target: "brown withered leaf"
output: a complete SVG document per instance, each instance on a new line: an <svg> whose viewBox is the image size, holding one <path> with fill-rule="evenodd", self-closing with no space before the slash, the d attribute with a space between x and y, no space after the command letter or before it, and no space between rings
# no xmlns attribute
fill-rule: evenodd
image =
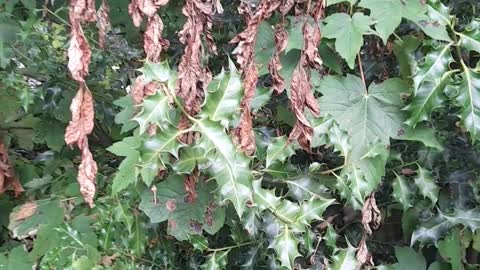
<svg viewBox="0 0 480 270"><path fill-rule="evenodd" d="M239 13L244 15L246 20L246 28L232 39L229 43L237 45L232 54L236 55L236 60L239 65L242 73L244 84L244 95L241 104L241 115L239 124L233 132L234 141L241 150L248 155L252 155L256 150L252 119L250 113L250 104L255 94L256 86L258 78L258 73L256 65L254 61L254 51L257 33L261 22L269 18L272 14L281 4L281 0L262 0L260 4L254 13L249 5L242 1L239 6Z"/></svg>
<svg viewBox="0 0 480 270"><path fill-rule="evenodd" d="M155 14L153 17L148 18L146 30L144 34L144 50L146 54L148 60L155 62L159 62L161 53L163 49L168 47L170 43L167 39L162 38L162 34L164 25L159 15Z"/></svg>
<svg viewBox="0 0 480 270"><path fill-rule="evenodd" d="M38 205L37 206L37 202L33 201L34 202L28 202L22 205L20 209L18 211L14 212L12 212L10 218L12 223L17 221L26 219L36 214Z"/></svg>
<svg viewBox="0 0 480 270"><path fill-rule="evenodd" d="M95 22L96 20L95 0L70 0L69 11L69 15L71 19L73 17L80 22Z"/></svg>
<svg viewBox="0 0 480 270"><path fill-rule="evenodd" d="M94 207L93 200L95 195L96 187L96 183L97 165L93 158L92 154L89 149L88 144L88 139L84 138L82 141L82 145L78 145L82 154L81 157L81 162L78 169L78 173L77 180L80 186L80 191L85 201L90 207Z"/></svg>
<svg viewBox="0 0 480 270"><path fill-rule="evenodd" d="M373 259L372 255L369 252L366 243L367 236L368 235L364 234L358 246L358 249L356 255L357 260L359 263L359 265L357 269L370 269L374 266Z"/></svg>
<svg viewBox="0 0 480 270"><path fill-rule="evenodd" d="M186 175L184 178L184 188L187 193L185 200L187 203L191 203L195 201L198 197L196 190L196 183L198 182L199 176L199 172L197 168L196 168L192 171L191 175Z"/></svg>
<svg viewBox="0 0 480 270"><path fill-rule="evenodd" d="M140 26L142 22L143 16L146 16L148 18L154 16L158 8L167 4L169 0L132 0L129 5L128 8L128 12L132 19L134 26L138 27Z"/></svg>
<svg viewBox="0 0 480 270"><path fill-rule="evenodd" d="M68 125L66 129L65 136L65 141L67 145L71 145L76 143L80 149L83 144L82 140L86 140L87 135L88 135L92 132L94 125L94 105L92 95L85 83L80 83L80 87L70 106L70 109L72 113L72 118Z"/></svg>
<svg viewBox="0 0 480 270"><path fill-rule="evenodd" d="M370 235L372 234L372 229L374 230L378 228L380 225L382 217L381 218L381 213L376 204L375 195L375 193L371 193L367 198L362 209L362 223L367 234Z"/></svg>
<svg viewBox="0 0 480 270"><path fill-rule="evenodd" d="M290 106L292 111L296 117L296 122L289 136L289 141L297 140L302 148L309 151L313 130L309 122L304 115L305 108L309 108L314 116L319 116L320 110L318 105L312 92L312 87L305 69L302 63L306 62L302 54L300 62L293 74L291 84Z"/></svg>
<svg viewBox="0 0 480 270"><path fill-rule="evenodd" d="M134 83L133 84L131 89L130 94L132 97L134 104L137 105L142 103L145 97L151 96L155 94L158 88L159 90L160 86L160 83L155 81L148 82L145 86L145 80L143 75L141 75L136 78Z"/></svg>
<svg viewBox="0 0 480 270"><path fill-rule="evenodd" d="M106 47L105 46L106 34L110 29L111 28L110 21L109 17L110 9L108 2L108 0L102 0L102 3L97 13L98 20L98 24L97 26L99 30L99 46L102 48Z"/></svg>
<svg viewBox="0 0 480 270"><path fill-rule="evenodd" d="M284 79L280 76L280 71L282 67L281 63L280 58L287 46L288 42L288 34L285 29L283 24L279 24L275 32L275 51L273 57L268 66L269 71L272 77L272 89L278 94L284 91L285 83Z"/></svg>
<svg viewBox="0 0 480 270"><path fill-rule="evenodd" d="M279 9L280 13L285 16L291 9L295 4L296 4L297 0L285 0L283 4Z"/></svg>
<svg viewBox="0 0 480 270"><path fill-rule="evenodd" d="M321 36L320 29L318 24L312 25L308 22L306 22L303 27L304 43L304 50L303 52L305 56L306 61L311 68L320 69L322 62L318 50L318 46L320 42Z"/></svg>
<svg viewBox="0 0 480 270"><path fill-rule="evenodd" d="M326 1L322 0L323 1L317 1L313 3L313 8L312 8L310 13L312 17L313 17L315 22L317 22L322 18L324 17L325 13L325 9Z"/></svg>
<svg viewBox="0 0 480 270"><path fill-rule="evenodd" d="M110 256L107 255L103 256L102 256L101 260L101 264L108 267L112 265L113 263L119 256L118 254L114 254Z"/></svg>
<svg viewBox="0 0 480 270"><path fill-rule="evenodd" d="M19 196L24 190L20 182L16 177L9 159L8 153L5 145L0 140L0 194L10 189L14 191L15 197Z"/></svg>
<svg viewBox="0 0 480 270"><path fill-rule="evenodd" d="M71 34L70 45L68 51L68 68L74 80L81 82L85 81L84 77L88 76L91 53L90 47L85 37L79 20L75 19L72 14L70 15L71 29L72 33Z"/></svg>

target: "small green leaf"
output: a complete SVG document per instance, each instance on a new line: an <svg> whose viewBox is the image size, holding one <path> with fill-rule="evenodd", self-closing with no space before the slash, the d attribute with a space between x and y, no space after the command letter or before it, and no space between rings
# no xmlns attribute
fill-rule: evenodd
<svg viewBox="0 0 480 270"><path fill-rule="evenodd" d="M412 189L407 181L403 176L397 175L392 185L393 189L393 193L392 194L394 198L397 202L401 203L404 211L413 206L413 199L414 193Z"/></svg>
<svg viewBox="0 0 480 270"><path fill-rule="evenodd" d="M464 71L462 74L463 79L457 89L459 94L456 98L456 100L462 108L460 116L462 123L470 134L473 141L480 140L480 104L476 101L480 100L480 73L468 68L469 67L464 67Z"/></svg>
<svg viewBox="0 0 480 270"><path fill-rule="evenodd" d="M425 270L427 266L425 258L420 254L416 253L412 248L408 247L395 247L395 254L398 261L398 265L396 263L395 270Z"/></svg>
<svg viewBox="0 0 480 270"><path fill-rule="evenodd" d="M172 165L173 169L180 174L188 174L192 172L196 165L203 163L209 160L208 159L205 154L205 152L202 148L196 147L187 147L183 148L179 155L179 159L174 163Z"/></svg>
<svg viewBox="0 0 480 270"><path fill-rule="evenodd" d="M179 130L171 126L163 130L158 132L155 136L150 137L143 142L143 148L148 152L152 153L157 156L161 153L169 153L175 157L178 157L178 150L184 145L179 140L179 136L185 133L183 130Z"/></svg>
<svg viewBox="0 0 480 270"><path fill-rule="evenodd" d="M462 252L463 248L461 243L460 234L459 228L455 228L451 230L450 234L438 243L438 250L441 255L445 260L451 264L452 270L463 270L463 266L462 263L463 259Z"/></svg>
<svg viewBox="0 0 480 270"><path fill-rule="evenodd" d="M341 249L337 250L335 255L334 255L332 259L333 261L333 266L329 269L334 270L354 270L359 269L359 264L357 260L356 259L355 252L356 254L357 249L352 246L347 240L348 247L345 249Z"/></svg>
<svg viewBox="0 0 480 270"><path fill-rule="evenodd" d="M171 71L166 62L159 63L155 63L148 61L146 61L143 67L139 69L140 73L141 71L145 77L145 83L150 83L148 82L154 81L165 82L171 79L172 77Z"/></svg>
<svg viewBox="0 0 480 270"><path fill-rule="evenodd" d="M431 172L426 170L421 167L419 167L417 171L417 175L414 179L416 184L419 189L420 193L426 198L429 198L432 203L432 205L435 205L438 199L439 190L440 190L438 186L435 183Z"/></svg>
<svg viewBox="0 0 480 270"><path fill-rule="evenodd" d="M324 21L325 25L322 30L323 37L332 39L336 39L335 46L336 51L345 59L349 67L353 70L356 57L363 43L363 35L372 33L373 32L370 27L373 23L371 18L357 11L352 17L345 13L335 13L327 17Z"/></svg>
<svg viewBox="0 0 480 270"><path fill-rule="evenodd" d="M133 137L124 137L122 141L118 142L115 143L106 149L108 151L118 156L122 156L127 157L130 155L134 154L138 151L136 149L140 147L141 143L140 139L136 136L131 136Z"/></svg>
<svg viewBox="0 0 480 270"><path fill-rule="evenodd" d="M282 267L286 267L292 270L295 258L302 255L298 252L298 247L299 241L295 237L292 232L287 225L285 225L282 232L274 238L273 242L271 243L269 247L274 249L277 255L277 258L280 262Z"/></svg>
<svg viewBox="0 0 480 270"><path fill-rule="evenodd" d="M140 155L138 151L135 151L125 158L120 164L117 172L113 180L112 189L112 194L116 194L120 191L125 189L131 184L136 183L137 179L139 173L137 165L139 161Z"/></svg>
<svg viewBox="0 0 480 270"><path fill-rule="evenodd" d="M403 36L401 40L395 40L394 43L393 51L399 63L400 73L403 79L409 79L415 71L417 62L413 53L414 53L421 43L421 41L416 37L412 35L406 35L408 36Z"/></svg>
<svg viewBox="0 0 480 270"><path fill-rule="evenodd" d="M208 256L205 263L201 265L201 269L208 270L221 270L226 269L227 264L228 260L228 254L230 250L225 250L227 251L215 251Z"/></svg>
<svg viewBox="0 0 480 270"><path fill-rule="evenodd" d="M288 141L287 137L285 136L280 136L282 137L277 137L272 140L267 149L266 162L266 168L269 168L273 163L278 161L279 162L283 163L286 159L295 154L295 144Z"/></svg>
<svg viewBox="0 0 480 270"><path fill-rule="evenodd" d="M170 115L173 109L170 106L170 102L168 97L160 92L158 90L156 94L144 100L141 106L141 110L132 120L138 122L139 126L139 133L144 134L150 124L156 124L158 127L163 128L167 125L172 123Z"/></svg>
<svg viewBox="0 0 480 270"><path fill-rule="evenodd" d="M447 31L447 26L451 28L451 19L452 17L449 13L448 8L438 1L427 4L427 14L411 14L411 16L406 15L407 19L413 21L417 26L421 28L425 34L432 38L439 40L446 41L451 41Z"/></svg>

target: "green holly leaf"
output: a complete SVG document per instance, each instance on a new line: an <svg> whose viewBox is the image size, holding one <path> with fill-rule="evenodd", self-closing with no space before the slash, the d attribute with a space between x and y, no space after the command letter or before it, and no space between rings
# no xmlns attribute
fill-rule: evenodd
<svg viewBox="0 0 480 270"><path fill-rule="evenodd" d="M183 130L179 130L176 128L171 126L167 126L169 127L161 131L157 132L157 134L153 136L146 139L143 143L143 149L147 152L154 156L160 156L161 153L169 153L174 156L178 158L178 150L185 145L178 140L180 136L186 132Z"/></svg>
<svg viewBox="0 0 480 270"><path fill-rule="evenodd" d="M395 247L395 254L398 261L398 262L395 266L395 270L410 270L414 269L419 270L425 270L427 267L425 258L420 254L416 253L412 248L408 247Z"/></svg>
<svg viewBox="0 0 480 270"><path fill-rule="evenodd" d="M156 185L156 191L155 193L149 189L145 190L141 196L142 200L139 207L150 219L151 223L156 223L163 222L168 220L167 233L173 236L178 240L188 240L191 235L200 235L204 229L208 234L213 234L223 227L225 217L225 213L223 208L218 206L215 202L215 198L211 194L215 189L213 182L205 183L197 183L196 187L197 197L193 202L185 201L187 194L184 188L183 177L179 175L170 175L166 180Z"/></svg>
<svg viewBox="0 0 480 270"><path fill-rule="evenodd" d="M202 252L208 249L208 242L207 238L202 235L190 235L188 240L192 245L194 248L194 250L202 251Z"/></svg>
<svg viewBox="0 0 480 270"><path fill-rule="evenodd" d="M268 210L272 212L282 223L287 224L294 224L299 214L300 208L297 204L292 202L288 200L282 200L282 198L276 196L274 190L265 189L261 187L261 180L256 180L252 183L254 194L254 203L260 211Z"/></svg>
<svg viewBox="0 0 480 270"><path fill-rule="evenodd" d="M131 120L138 122L139 126L139 135L144 134L150 124L155 124L159 127L164 129L167 125L172 123L170 114L175 111L170 105L170 101L168 97L159 91L154 95L149 97L143 101L140 112Z"/></svg>
<svg viewBox="0 0 480 270"><path fill-rule="evenodd" d="M460 231L458 227L451 230L448 236L446 236L443 240L439 241L438 246L438 250L440 254L445 260L451 264L451 270L463 270L463 263L462 265L463 258L462 253L463 249L461 241Z"/></svg>
<svg viewBox="0 0 480 270"><path fill-rule="evenodd" d="M329 206L335 202L335 199L328 199L317 196L313 196L310 200L302 202L300 206L300 215L296 217L296 224L298 223L306 225L310 225L312 221L318 220L322 220L322 216L328 206Z"/></svg>
<svg viewBox="0 0 480 270"><path fill-rule="evenodd" d="M48 225L60 225L63 221L64 209L60 206L60 202L57 200L48 199L46 200L41 200L28 202L15 207L10 214L8 228L11 233L13 238L22 239L34 235L40 227Z"/></svg>
<svg viewBox="0 0 480 270"><path fill-rule="evenodd" d="M286 224L284 225L283 230L280 234L277 235L271 243L269 247L274 249L277 255L277 258L280 262L282 267L286 267L293 270L294 259L302 255L298 251L298 247L299 241L295 237L293 233Z"/></svg>
<svg viewBox="0 0 480 270"><path fill-rule="evenodd" d="M476 209L464 210L459 209L455 209L455 214L451 215L442 214L442 216L455 225L460 224L464 226L469 228L470 230L474 232L479 228L480 228L480 211Z"/></svg>
<svg viewBox="0 0 480 270"><path fill-rule="evenodd" d="M178 160L172 164L173 169L179 174L188 174L192 172L196 165L205 163L209 160L205 154L204 149L197 147L186 147L181 149L184 150L180 152Z"/></svg>
<svg viewBox="0 0 480 270"><path fill-rule="evenodd" d="M402 204L404 212L413 206L414 195L414 191L411 187L410 185L404 177L400 175L396 175L396 177L394 180L392 185L393 191L392 195L395 200L401 204Z"/></svg>
<svg viewBox="0 0 480 270"><path fill-rule="evenodd" d="M451 28L451 23L452 17L449 13L449 9L438 1L432 2L426 5L427 10L426 14L414 13L416 14L405 14L406 18L414 22L424 33L430 37L438 40L447 41L451 41L447 31L447 27Z"/></svg>
<svg viewBox="0 0 480 270"><path fill-rule="evenodd" d="M409 117L406 122L409 125L413 126L422 121L430 120L430 115L436 108L441 107L446 98L443 92L445 88L446 84L450 82L450 78L454 71L449 71L449 65L453 60L451 53L451 49L452 43L435 49L426 56L421 64L417 67L417 71L413 77L414 83L414 96L410 104L404 109L409 112Z"/></svg>
<svg viewBox="0 0 480 270"><path fill-rule="evenodd" d="M480 53L480 20L474 18L465 28L464 32L460 33L456 33L460 36L460 42L461 46L469 50L474 51Z"/></svg>
<svg viewBox="0 0 480 270"><path fill-rule="evenodd" d="M298 201L308 200L311 198L316 196L321 197L325 197L329 190L322 184L326 181L334 181L335 179L331 177L327 176L316 176L313 178L308 175L303 176L296 178L290 179L283 181L288 185L289 189L287 195L288 196Z"/></svg>
<svg viewBox="0 0 480 270"><path fill-rule="evenodd" d="M166 61L159 63L155 63L148 61L146 61L143 67L137 70L139 70L144 75L145 79L144 83L148 83L152 81L167 82L167 81L172 79L173 76L172 71L169 67Z"/></svg>
<svg viewBox="0 0 480 270"><path fill-rule="evenodd" d="M230 250L225 250L227 251L215 251L208 256L205 263L201 265L201 269L210 270L221 270L226 269L226 268L228 261L228 254Z"/></svg>
<svg viewBox="0 0 480 270"><path fill-rule="evenodd" d="M230 137L226 134L224 129L218 122L214 122L207 119L203 119L196 122L193 127L196 131L200 132L201 136L198 146L206 152L211 163L209 170L212 176L217 182L220 193L224 199L232 202L240 218L245 208L247 200L252 200L251 183L252 176L249 167L250 160L244 154L239 152L234 145Z"/></svg>
<svg viewBox="0 0 480 270"><path fill-rule="evenodd" d="M438 186L435 183L431 172L426 170L419 166L416 177L414 178L415 182L415 183L419 189L420 192L425 198L429 198L432 203L432 205L435 205L438 199L439 190L440 190Z"/></svg>
<svg viewBox="0 0 480 270"><path fill-rule="evenodd" d="M457 88L459 94L455 98L462 108L460 116L462 123L470 134L473 141L480 140L480 104L476 101L480 100L480 73L473 70L465 66L464 67L464 71L462 74L463 79Z"/></svg>
<svg viewBox="0 0 480 270"><path fill-rule="evenodd" d="M283 163L286 159L295 154L295 150L296 146L295 143L289 142L286 136L280 136L282 137L277 137L272 140L267 149L266 154L267 152L266 159L266 168L269 168L274 162L278 162Z"/></svg>
<svg viewBox="0 0 480 270"><path fill-rule="evenodd" d="M438 215L433 217L429 220L419 225L413 232L411 236L411 247L417 242L426 243L432 243L436 244L448 231L454 224L443 216L442 215Z"/></svg>
<svg viewBox="0 0 480 270"><path fill-rule="evenodd" d="M323 37L331 39L336 39L335 46L336 51L345 59L349 67L353 70L356 57L363 43L363 35L374 33L369 26L373 24L371 18L357 11L352 17L345 13L335 13L327 17L324 21L325 25L322 30Z"/></svg>
<svg viewBox="0 0 480 270"><path fill-rule="evenodd" d="M417 0L407 0L403 1L395 0L362 0L359 4L360 6L372 10L370 15L375 21L375 28L385 45L389 37L401 23L402 17L413 17L426 13L426 6Z"/></svg>
<svg viewBox="0 0 480 270"><path fill-rule="evenodd" d="M227 127L236 112L237 114L240 103L243 96L243 91L242 80L233 62L229 58L229 73L225 72L224 70L212 80L208 86L206 93L205 102L202 109L202 113L208 116L213 121L220 121L223 126Z"/></svg>
<svg viewBox="0 0 480 270"><path fill-rule="evenodd" d="M270 100L271 98L272 90L269 88L262 86L258 86L255 92L255 95L252 100L250 104L252 112L256 112L266 105Z"/></svg>
<svg viewBox="0 0 480 270"><path fill-rule="evenodd" d="M357 250L357 249L352 246L347 239L347 243L348 247L345 249L338 249L332 259L333 260L333 264L331 268L329 269L336 270L355 270L359 268L359 264L357 260L356 261L356 256L355 254Z"/></svg>

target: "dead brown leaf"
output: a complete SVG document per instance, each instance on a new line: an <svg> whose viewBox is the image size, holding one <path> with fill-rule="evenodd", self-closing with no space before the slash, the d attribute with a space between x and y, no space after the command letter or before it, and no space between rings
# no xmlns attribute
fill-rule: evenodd
<svg viewBox="0 0 480 270"><path fill-rule="evenodd" d="M371 193L367 198L362 209L362 223L367 234L370 235L372 234L372 229L374 230L378 228L380 225L382 217L381 218L381 213L376 204L375 195L375 193Z"/></svg>
<svg viewBox="0 0 480 270"><path fill-rule="evenodd" d="M311 68L320 69L322 62L318 50L318 46L320 42L321 37L320 30L317 24L312 25L308 22L306 22L303 27L304 43L304 50L303 52L305 56L306 61Z"/></svg>
<svg viewBox="0 0 480 270"><path fill-rule="evenodd" d="M158 8L167 4L169 0L132 0L129 5L128 8L128 12L132 19L133 23L136 27L140 26L142 22L143 16L145 16L148 18L154 16Z"/></svg>
<svg viewBox="0 0 480 270"><path fill-rule="evenodd" d="M91 52L89 45L84 34L79 20L74 17L71 12L70 18L71 28L71 36L70 45L68 51L68 68L74 80L81 82L85 82L84 78L88 75L90 62Z"/></svg>
<svg viewBox="0 0 480 270"><path fill-rule="evenodd" d="M367 236L364 234L358 246L358 249L356 254L357 260L359 263L359 265L357 269L370 269L374 266L373 259L372 255L369 252L366 243Z"/></svg>
<svg viewBox="0 0 480 270"><path fill-rule="evenodd" d="M38 205L37 206L37 202L33 201L34 202L28 202L22 205L20 209L17 211L12 213L10 217L11 222L15 222L17 221L26 219L36 214Z"/></svg>
<svg viewBox="0 0 480 270"><path fill-rule="evenodd" d="M99 46L102 48L106 47L105 46L106 34L110 29L111 28L110 21L109 17L110 9L108 2L108 0L102 0L102 3L97 13L98 20L99 38Z"/></svg>
<svg viewBox="0 0 480 270"><path fill-rule="evenodd" d="M285 87L285 80L281 77L280 72L282 65L280 60L280 56L282 55L286 48L288 43L288 34L285 29L283 24L279 24L275 32L275 51L273 57L268 66L269 71L272 77L272 88L277 94L282 93Z"/></svg>
<svg viewBox="0 0 480 270"><path fill-rule="evenodd" d="M97 165L93 158L88 146L88 139L86 138L82 141L83 145L79 146L82 154L81 157L82 159L78 169L78 173L77 180L80 186L80 191L86 203L93 209L94 204L93 203L93 199L95 195L96 187L96 183Z"/></svg>
<svg viewBox="0 0 480 270"><path fill-rule="evenodd" d="M70 109L72 113L72 118L68 125L66 129L65 136L65 141L67 145L71 145L77 143L80 149L82 144L83 146L82 140L86 140L87 135L88 135L92 132L94 125L94 107L92 95L85 83L81 83L79 89L70 106Z"/></svg>
<svg viewBox="0 0 480 270"><path fill-rule="evenodd" d="M70 18L75 17L75 20L77 20L80 22L95 22L96 20L95 0L70 0L70 10L69 12Z"/></svg>
<svg viewBox="0 0 480 270"><path fill-rule="evenodd" d="M19 196L24 190L20 182L16 177L9 159L8 153L5 145L0 140L0 194L10 189L14 191L15 197Z"/></svg>
<svg viewBox="0 0 480 270"><path fill-rule="evenodd" d="M108 267L109 265L110 267L113 263L119 256L118 254L114 254L110 256L107 255L103 256L102 256L101 260L101 264Z"/></svg>
<svg viewBox="0 0 480 270"><path fill-rule="evenodd" d="M163 38L162 39L162 34L164 25L159 15L155 14L154 16L148 18L146 30L144 34L144 50L147 56L147 60L154 62L160 62L160 55L163 49L169 46L169 41Z"/></svg>

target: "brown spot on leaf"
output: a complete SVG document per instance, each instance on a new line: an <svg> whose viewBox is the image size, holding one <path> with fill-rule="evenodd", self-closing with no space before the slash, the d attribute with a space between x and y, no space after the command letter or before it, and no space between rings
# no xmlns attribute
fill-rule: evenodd
<svg viewBox="0 0 480 270"><path fill-rule="evenodd" d="M217 207L217 205L213 202L209 202L209 203L206 208L205 213L205 221L207 225L211 227L214 226L214 211Z"/></svg>
<svg viewBox="0 0 480 270"><path fill-rule="evenodd" d="M371 235L373 230L377 229L380 225L381 221L381 213L376 204L375 195L375 193L371 193L367 198L362 209L362 223L364 227L366 234Z"/></svg>
<svg viewBox="0 0 480 270"><path fill-rule="evenodd" d="M177 226L177 225L176 221L171 219L168 219L167 223L167 227L171 230L175 230Z"/></svg>
<svg viewBox="0 0 480 270"><path fill-rule="evenodd" d="M37 204L36 202L28 202L24 204L23 204L19 210L15 212L12 212L10 219L13 223L14 222L21 220L24 220L36 214L38 205Z"/></svg>
<svg viewBox="0 0 480 270"><path fill-rule="evenodd" d="M173 199L168 199L166 203L166 209L170 212L172 212L176 210L176 201Z"/></svg>
<svg viewBox="0 0 480 270"><path fill-rule="evenodd" d="M415 171L409 168L404 168L401 170L401 174L406 176L410 176L415 174Z"/></svg>
<svg viewBox="0 0 480 270"><path fill-rule="evenodd" d="M194 168L191 175L186 175L184 179L184 188L187 193L187 197L186 195L185 200L186 203L190 203L194 202L197 198L198 196L196 192L196 183L198 182L199 172L197 168Z"/></svg>
<svg viewBox="0 0 480 270"><path fill-rule="evenodd" d="M203 227L202 229L202 224L195 220L190 219L189 221L189 225L190 229L196 233L197 234L198 234L202 233Z"/></svg>

